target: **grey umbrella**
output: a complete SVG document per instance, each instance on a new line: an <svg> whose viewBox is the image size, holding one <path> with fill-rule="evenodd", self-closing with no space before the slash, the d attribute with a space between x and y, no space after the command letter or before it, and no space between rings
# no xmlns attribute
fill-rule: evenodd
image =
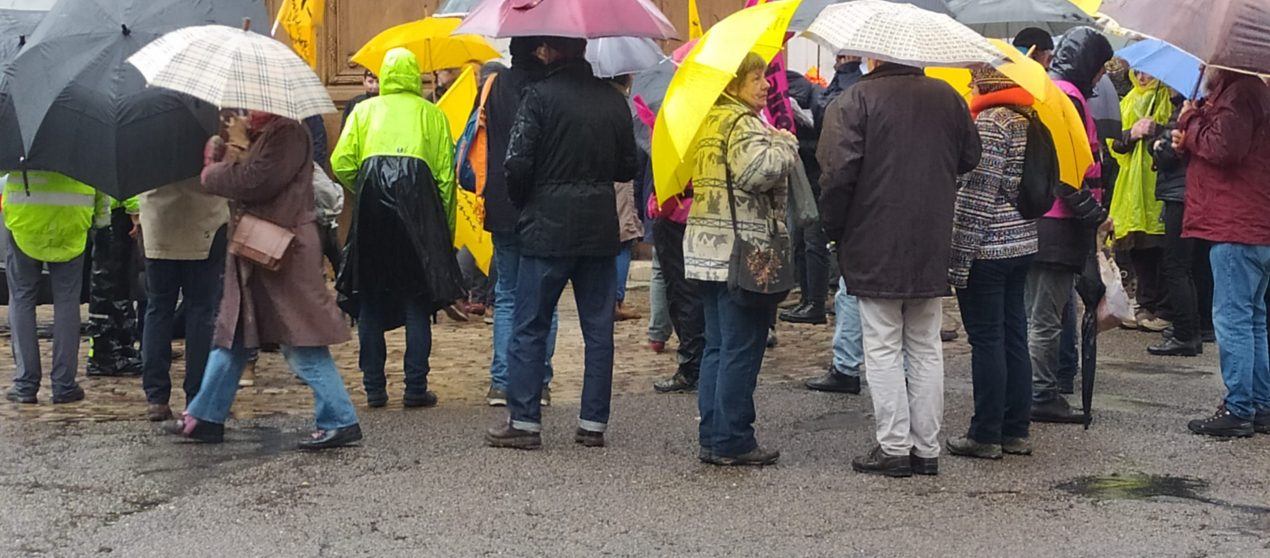
<svg viewBox="0 0 1270 558"><path fill-rule="evenodd" d="M433 17L463 17L473 10L480 0L446 0L433 15Z"/></svg>
<svg viewBox="0 0 1270 558"><path fill-rule="evenodd" d="M1093 20L1080 8L1068 0L946 0L955 19L987 37L1010 39L1026 27L1036 27L1047 30L1052 35L1059 35L1074 27L1094 24Z"/></svg>
<svg viewBox="0 0 1270 558"><path fill-rule="evenodd" d="M54 0L0 0L0 65L6 65L16 55L19 48L25 42L27 37L33 32L46 13L56 1Z"/></svg>
<svg viewBox="0 0 1270 558"><path fill-rule="evenodd" d="M651 68L635 74L632 81L631 94L632 101L638 96L655 113L660 109L670 82L678 66L668 57ZM647 153L651 153L651 130L637 116L634 121L637 145Z"/></svg>
<svg viewBox="0 0 1270 558"><path fill-rule="evenodd" d="M265 18L262 0L62 0L55 5L8 68L4 80L16 118L7 106L0 106L0 128L16 126L22 138L17 152L0 140L0 168L56 171L81 181L120 199L195 175L202 169L202 144L217 125L216 108L186 95L148 86L138 70L125 62L129 56L162 34L187 26L215 23L240 26L244 17Z"/></svg>
<svg viewBox="0 0 1270 558"><path fill-rule="evenodd" d="M850 0L804 0L797 9L789 25L789 31L794 32L805 31L822 11L830 5ZM907 3L926 10L953 16L947 5L947 0L889 0L900 3Z"/></svg>

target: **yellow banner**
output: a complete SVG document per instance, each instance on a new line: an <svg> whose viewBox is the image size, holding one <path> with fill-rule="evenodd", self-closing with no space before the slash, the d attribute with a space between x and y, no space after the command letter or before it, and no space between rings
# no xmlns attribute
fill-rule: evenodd
<svg viewBox="0 0 1270 558"><path fill-rule="evenodd" d="M454 241L455 248L461 248L466 247L473 256L478 267L488 276L493 253L493 247L492 238L489 232L484 230L484 200L472 192L457 188L456 219Z"/></svg>
<svg viewBox="0 0 1270 558"><path fill-rule="evenodd" d="M470 64L461 73L451 85L436 105L447 117L452 134L452 140L457 141L463 132L474 108L478 93L475 74Z"/></svg>
<svg viewBox="0 0 1270 558"><path fill-rule="evenodd" d="M688 6L689 28L689 40L695 40L701 38L704 33L700 17L696 0L689 0Z"/></svg>
<svg viewBox="0 0 1270 558"><path fill-rule="evenodd" d="M324 0L283 0L273 31L276 35L277 26L284 27L291 40L293 50L311 66L316 69L317 65L317 46L316 27L321 23L324 13Z"/></svg>

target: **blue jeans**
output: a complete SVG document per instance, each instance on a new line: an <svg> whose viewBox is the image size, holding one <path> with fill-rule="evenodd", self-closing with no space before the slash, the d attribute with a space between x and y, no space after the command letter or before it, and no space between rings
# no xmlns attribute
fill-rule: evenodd
<svg viewBox="0 0 1270 558"><path fill-rule="evenodd" d="M623 302L625 298L626 285L632 258L632 246L635 242L631 241L622 244L621 249L615 259L616 271L615 290L617 303Z"/></svg>
<svg viewBox="0 0 1270 558"><path fill-rule="evenodd" d="M653 248L652 268L650 282L650 312L647 338L651 341L667 342L672 334L672 325L667 297L667 289L666 280L662 272L656 248Z"/></svg>
<svg viewBox="0 0 1270 558"><path fill-rule="evenodd" d="M514 329L513 322L513 314L517 293L517 287L520 259L519 241L516 233L492 233L496 281L494 289L493 323L493 353L490 366L491 388L506 391L508 382L508 350ZM553 310L550 328L546 343L546 352L544 386L549 385L553 375L553 368L551 362L554 352L558 327L558 313Z"/></svg>
<svg viewBox="0 0 1270 558"><path fill-rule="evenodd" d="M417 396L424 394L428 387L429 360L432 342L430 314L422 299L401 299L385 293L368 293L362 299L357 324L359 343L359 366L363 375L363 384L367 394L383 394L386 390L385 367L387 352L384 334L386 329L385 317L394 306L405 307L406 348L404 358L405 393Z"/></svg>
<svg viewBox="0 0 1270 558"><path fill-rule="evenodd" d="M972 374L974 409L968 432L969 439L986 444L1000 444L1003 438L1023 438L1028 436L1030 423L1032 371L1028 348L1028 325L1025 307L1025 285L1033 256L999 260L976 260L972 265L967 288L956 290L963 323L972 351Z"/></svg>
<svg viewBox="0 0 1270 558"><path fill-rule="evenodd" d="M858 377L864 360L863 349L863 336L858 299L847 291L845 281L840 278L837 292L835 296L835 331L832 344L833 356L833 367L835 372L849 376Z"/></svg>
<svg viewBox="0 0 1270 558"><path fill-rule="evenodd" d="M358 423L356 412L333 359L327 347L284 347L282 351L290 367L314 392L315 417L317 430L330 430L351 426ZM237 341L232 349L214 348L210 355L202 386L198 394L188 405L186 413L201 421L223 424L226 420L238 389L238 381L251 353Z"/></svg>
<svg viewBox="0 0 1270 558"><path fill-rule="evenodd" d="M743 455L758 447L753 426L756 416L753 397L765 350L768 331L773 319L773 308L754 308L738 306L728 292L726 282L697 282L703 300L705 320L705 346L698 384L698 403L700 416L699 441L701 447L716 456L729 457Z"/></svg>
<svg viewBox="0 0 1270 558"><path fill-rule="evenodd" d="M604 432L609 421L614 351L613 330L615 264L613 257L563 257L541 258L521 255L514 318L515 327L508 353L509 380L507 394L507 405L512 426L518 430L541 431L541 414L540 401L546 373L547 341L558 301L567 283L572 283L585 345L582 397L578 426L589 431Z"/></svg>
<svg viewBox="0 0 1270 558"><path fill-rule="evenodd" d="M1225 401L1226 408L1232 414L1243 419L1252 420L1259 409L1270 410L1270 353L1267 346L1267 310L1265 297L1270 279L1270 246L1255 246L1225 243L1219 243L1212 246L1210 257L1214 278L1214 296L1213 319L1220 355L1222 376L1228 391Z"/></svg>
<svg viewBox="0 0 1270 558"><path fill-rule="evenodd" d="M173 260L145 259L147 301L142 338L142 354L143 366L142 383L148 404L168 404L171 392L171 347L178 297L182 298L184 307L185 373L183 388L187 402L193 399L199 391L210 353L214 328L215 315L221 295L226 247L226 228L222 227L215 235L208 258L201 260Z"/></svg>

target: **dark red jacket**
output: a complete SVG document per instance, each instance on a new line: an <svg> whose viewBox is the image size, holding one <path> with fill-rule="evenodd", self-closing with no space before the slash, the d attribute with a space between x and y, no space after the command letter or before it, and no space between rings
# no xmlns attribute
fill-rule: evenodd
<svg viewBox="0 0 1270 558"><path fill-rule="evenodd" d="M1214 242L1270 246L1270 89L1257 77L1242 74L1226 73L1220 77L1206 103L1182 116L1178 127L1186 132L1184 148L1190 155L1187 182L1183 236L1203 239Z"/></svg>

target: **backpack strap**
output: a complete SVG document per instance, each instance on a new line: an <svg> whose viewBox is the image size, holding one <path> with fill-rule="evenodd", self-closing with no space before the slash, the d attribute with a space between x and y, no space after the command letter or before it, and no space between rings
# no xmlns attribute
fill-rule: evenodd
<svg viewBox="0 0 1270 558"><path fill-rule="evenodd" d="M496 72L488 77L483 85L479 99L478 110L483 113L494 82L498 75Z"/></svg>

